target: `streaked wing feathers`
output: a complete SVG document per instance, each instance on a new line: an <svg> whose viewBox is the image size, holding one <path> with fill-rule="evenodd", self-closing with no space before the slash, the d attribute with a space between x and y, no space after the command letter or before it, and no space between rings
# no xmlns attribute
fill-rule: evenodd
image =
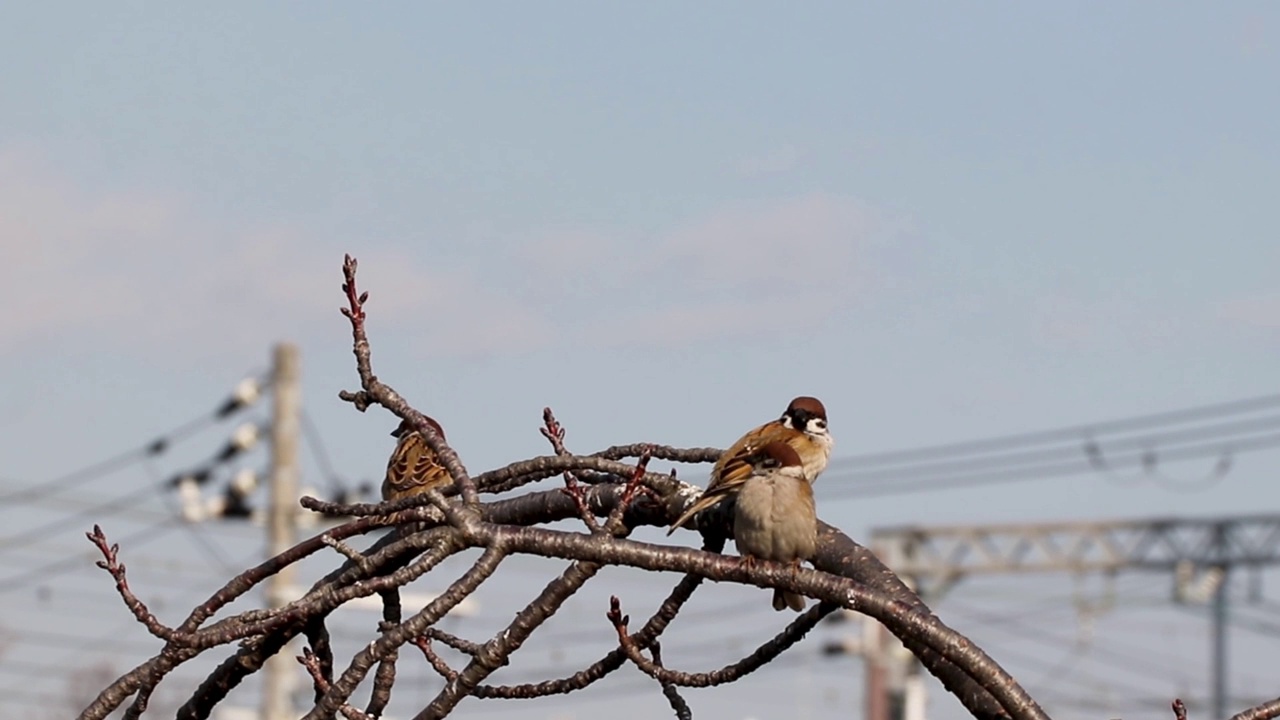
<svg viewBox="0 0 1280 720"><path fill-rule="evenodd" d="M388 464L382 489L383 499L396 499L415 494L427 489L438 488L450 482L448 474L422 436L416 432L410 432L401 436Z"/></svg>
<svg viewBox="0 0 1280 720"><path fill-rule="evenodd" d="M724 485L732 487L740 486L752 472L751 458L766 444L776 441L782 441L800 450L803 446L797 442L805 438L803 432L786 427L775 420L753 429L741 438L723 454L714 467L709 489Z"/></svg>
<svg viewBox="0 0 1280 720"><path fill-rule="evenodd" d="M700 497L672 523L667 534L671 534L699 512L711 507L725 498L736 493L753 472L752 457L765 445L774 441L783 441L795 446L796 440L805 438L803 432L788 428L776 421L771 421L749 431L724 452L713 468L708 487Z"/></svg>

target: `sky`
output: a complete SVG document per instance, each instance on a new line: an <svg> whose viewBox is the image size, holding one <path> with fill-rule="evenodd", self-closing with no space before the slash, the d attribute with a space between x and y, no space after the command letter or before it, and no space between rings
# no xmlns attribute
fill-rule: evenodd
<svg viewBox="0 0 1280 720"><path fill-rule="evenodd" d="M1154 4L809 3L795 8L767 2L345 5L228 2L202 6L11 4L0 9L0 277L0 370L11 380L0 387L0 486L8 493L140 445L213 407L245 374L263 371L276 341L302 347L304 405L338 477L379 481L396 420L376 409L360 415L336 397L357 384L339 287L343 253L358 257L376 373L439 421L473 473L547 451L537 430L543 406L553 407L579 452L632 441L725 446L801 394L819 395L828 407L837 458L1069 425L1275 393L1280 331L1280 245L1273 189L1280 184L1280 9L1266 2ZM1276 506L1280 451L1241 454L1223 478L1189 493L1149 479L1120 484L1097 472L1008 485L850 499L836 474L818 486L819 515L861 540L882 526L1255 514ZM262 553L260 529L212 524L148 549L146 566L190 570L186 604ZM212 453L225 436L215 434L40 505L11 507L5 523L17 531L144 486ZM860 665L817 660L764 674L799 690L776 711L837 718L859 711ZM57 627L59 616L26 590L0 596L12 652L61 668L67 654L16 629ZM102 601L75 611L89 639L128 619L89 562L47 587ZM80 526L71 522L5 558L15 572L81 553ZM1204 663L1203 619L1174 612L1162 630L1117 623L1135 646L1194 636L1181 651ZM746 718L764 684L693 695L695 710ZM1014 607L1030 589L1015 581L973 587L972 607ZM0 685L56 696L56 685L35 686L0 653ZM1214 465L1212 457L1164 468L1172 477L1199 478ZM543 706L549 718L590 711L595 697ZM963 711L934 687L930 716L960 718ZM1162 698L1177 688L1151 677L1130 694ZM1241 675L1238 684L1274 697L1276 679ZM162 519L172 498L146 497L136 510ZM1120 604L1147 618L1145 584ZM309 455L304 481L323 487L326 469ZM113 520L124 535L139 518L102 514L79 524ZM722 648L690 662L729 663L734 653ZM1182 692L1204 695L1206 678L1192 672ZM1168 712L1159 703L1126 708L1129 717ZM1016 642L992 638L995 658ZM1055 718L1096 713L1064 707Z"/></svg>

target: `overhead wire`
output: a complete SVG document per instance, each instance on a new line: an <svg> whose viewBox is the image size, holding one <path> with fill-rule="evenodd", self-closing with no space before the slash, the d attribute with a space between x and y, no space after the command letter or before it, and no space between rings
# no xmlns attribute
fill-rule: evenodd
<svg viewBox="0 0 1280 720"><path fill-rule="evenodd" d="M51 521L39 524L9 536L0 538L0 554L11 552L47 538L57 530L91 518L101 518L103 514L131 506L143 498L153 496L162 486L148 484L106 501L82 509L67 516L61 516Z"/></svg>
<svg viewBox="0 0 1280 720"><path fill-rule="evenodd" d="M865 471L866 476L887 480L894 480L948 476L973 471L1027 466L1062 460L1083 460L1095 466L1106 463L1103 447L1092 437L1081 436L1065 445L1048 448L979 456L961 460L914 463L906 466L875 471ZM1280 429L1280 414L1265 417L1127 437L1108 441L1105 448L1110 452L1153 452L1154 448L1212 440L1220 440L1229 443L1233 438L1250 437L1258 431ZM841 476L864 474L857 471L846 471ZM834 460L830 465L839 467Z"/></svg>
<svg viewBox="0 0 1280 720"><path fill-rule="evenodd" d="M305 442L317 467L327 482L329 491L336 497L343 491L343 485L340 477L336 471L330 454L317 425L304 407L301 411L301 424Z"/></svg>
<svg viewBox="0 0 1280 720"><path fill-rule="evenodd" d="M229 573L234 573L236 569L232 564L215 539L206 534L204 525L188 522L182 522L189 534L202 551L210 565ZM173 517L182 517L182 511L178 499L171 494L163 493L163 498ZM155 482L161 478L158 470L151 461L144 464Z"/></svg>
<svg viewBox="0 0 1280 720"><path fill-rule="evenodd" d="M86 506L68 515L63 515L53 520L41 523L0 539L0 554L8 553L40 541L64 528L75 526L87 519L100 519L105 515L132 510L139 501L152 496L161 495L168 486L176 486L175 480L155 480L158 476L153 466L147 466L153 477L153 481L140 487L104 501ZM234 437L215 457L203 464L197 472L207 479L218 466L228 462L242 452L246 452L252 445ZM180 479L184 476L180 474L174 479Z"/></svg>
<svg viewBox="0 0 1280 720"><path fill-rule="evenodd" d="M174 444L195 435L202 430L227 418L256 401L258 394L265 383L251 374L236 387L235 391L212 412L203 414L186 422L142 445L61 475L0 495L0 503L7 504L32 500L79 486L144 460L164 453Z"/></svg>
<svg viewBox="0 0 1280 720"><path fill-rule="evenodd" d="M184 424L176 429L140 447L128 450L62 475L0 495L0 503L6 504L28 502L79 486L128 467L148 458L163 453L171 445L195 434L218 421L215 415L204 415Z"/></svg>
<svg viewBox="0 0 1280 720"><path fill-rule="evenodd" d="M1177 425L1227 415L1251 413L1271 408L1280 408L1280 394L1271 394L1257 397L1134 416L1107 421L1075 425L1045 430L1017 433L986 438L844 457L832 462L833 468L870 467L918 462L927 459L967 456L997 450L1045 444L1054 441L1071 440L1090 434L1113 434L1152 426Z"/></svg>
<svg viewBox="0 0 1280 720"><path fill-rule="evenodd" d="M885 496L1023 482L1031 482L1095 472L1096 468L1085 459L1075 462L1061 462L991 471L887 481L869 484L850 484L835 488L829 481L820 488L833 488L819 497L831 500ZM1207 444L1182 446L1162 453L1164 460L1180 461L1220 456L1224 449L1222 440ZM1230 451L1235 454L1280 448L1280 433L1231 438ZM1113 467L1140 465L1144 462L1143 452L1112 457L1108 463ZM849 474L828 472L832 478L851 479Z"/></svg>
<svg viewBox="0 0 1280 720"><path fill-rule="evenodd" d="M85 560L79 556L66 558L29 569L0 579L0 593L5 593L31 586L39 581L58 576L82 567ZM128 544L137 547L155 540L177 529L183 521L178 518L171 519L148 526L114 541L120 544Z"/></svg>
<svg viewBox="0 0 1280 720"><path fill-rule="evenodd" d="M1004 632L1016 634L1019 639L1057 647L1068 647L1080 644L1077 640L1050 632L1019 619L1015 619L1006 614L973 608L947 606L946 613L954 612L978 620L979 625ZM1105 644L1089 643L1088 650L1098 661L1116 668L1139 674L1168 677L1180 669L1177 665L1153 662L1149 651L1108 640Z"/></svg>

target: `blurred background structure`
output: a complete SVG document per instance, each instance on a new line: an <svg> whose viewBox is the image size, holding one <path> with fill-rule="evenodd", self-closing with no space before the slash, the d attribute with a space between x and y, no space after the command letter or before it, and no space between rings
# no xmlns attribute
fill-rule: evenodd
<svg viewBox="0 0 1280 720"><path fill-rule="evenodd" d="M539 412L553 406L577 452L640 439L679 445L724 445L802 392L824 398L837 446L816 493L821 516L910 570L943 617L1002 661L1057 718L1166 718L1175 694L1201 719L1277 695L1280 680L1269 662L1280 627L1273 525L1280 508L1280 415L1275 358L1280 347L1279 137L1280 8L1261 2L1160 8L1097 2L1013 8L967 3L842 4L650 3L639 9L586 3L292 8L233 2L204 7L5 5L0 18L0 278L0 460L0 716L64 717L156 646L121 605L82 534L98 522L121 547L134 589L169 621L270 550L271 491L282 460L271 348L284 340L298 348L296 492L348 498L381 481L395 420L351 411L335 394L355 383L338 289L343 251L360 255L379 374L440 420L468 467L479 470L544 451ZM687 693L694 710L720 718L957 719L963 710L876 634L855 623L831 623L743 685ZM616 592L634 612L659 600L667 584L606 570L494 680L515 682L569 673L610 646L606 596ZM771 634L779 620L761 592L720 586L701 589L663 647L667 663L685 670L717 667ZM621 720L668 712L649 679L625 669L584 693L526 707L467 700L466 716L582 718L606 708ZM513 587L544 580L556 565L527 559L449 623L481 637L523 601ZM403 662L390 716L405 717L437 687L426 665ZM337 614L335 645L350 652L378 615L353 607ZM256 678L220 720L261 717L264 689ZM321 556L294 579L302 585L338 560ZM319 531L296 513L296 534Z"/></svg>

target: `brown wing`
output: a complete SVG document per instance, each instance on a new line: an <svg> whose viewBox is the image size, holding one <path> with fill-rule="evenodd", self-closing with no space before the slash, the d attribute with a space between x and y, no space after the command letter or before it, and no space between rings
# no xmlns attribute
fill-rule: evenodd
<svg viewBox="0 0 1280 720"><path fill-rule="evenodd" d="M753 429L742 437L722 455L713 468L709 489L717 489L721 486L738 487L750 476L752 470L751 457L755 455L768 443L780 441L798 448L797 442L805 437L803 432L786 427L776 420Z"/></svg>
<svg viewBox="0 0 1280 720"><path fill-rule="evenodd" d="M420 493L428 489L439 488L449 483L450 477L422 436L416 432L407 432L400 435L397 445L388 463L382 490L382 496L384 500L398 499Z"/></svg>
<svg viewBox="0 0 1280 720"><path fill-rule="evenodd" d="M752 461L761 448L771 442L782 441L794 446L797 440L805 438L803 432L788 428L777 421L771 421L748 432L724 452L713 468L710 481L707 488L699 498L673 522L667 534L669 535L695 515L735 493L750 476L753 468Z"/></svg>

